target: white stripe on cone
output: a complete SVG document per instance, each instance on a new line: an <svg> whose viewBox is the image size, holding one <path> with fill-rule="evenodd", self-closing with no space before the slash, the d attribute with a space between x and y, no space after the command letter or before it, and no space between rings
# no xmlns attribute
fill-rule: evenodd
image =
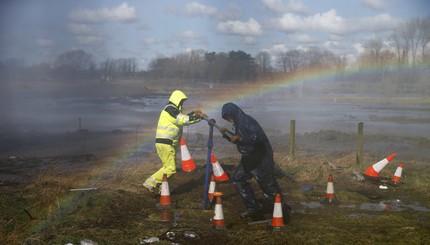
<svg viewBox="0 0 430 245"><path fill-rule="evenodd" d="M365 175L372 177L379 177L379 173L393 158L397 155L394 153L392 154L386 158L385 158L369 167L365 172Z"/></svg>
<svg viewBox="0 0 430 245"><path fill-rule="evenodd" d="M214 224L215 228L223 228L224 226L224 217L223 213L221 197L220 196L216 196L216 203L214 211L213 226Z"/></svg>
<svg viewBox="0 0 430 245"><path fill-rule="evenodd" d="M211 177L211 179L208 192L208 197L211 201L213 199L213 195L215 191L216 186L215 177L213 174Z"/></svg>
<svg viewBox="0 0 430 245"><path fill-rule="evenodd" d="M169 206L171 205L170 194L169 188L167 180L167 176L165 173L163 176L163 179L161 187L160 201L159 205L162 206Z"/></svg>
<svg viewBox="0 0 430 245"><path fill-rule="evenodd" d="M326 192L326 198L331 199L333 199L335 197L334 192L333 178L332 175L329 175L328 180Z"/></svg>
<svg viewBox="0 0 430 245"><path fill-rule="evenodd" d="M184 138L182 137L180 142L181 148L182 167L182 170L185 172L189 172L193 171L196 167L194 161L191 157L190 153L186 145Z"/></svg>
<svg viewBox="0 0 430 245"><path fill-rule="evenodd" d="M401 176L402 174L403 164L404 163L400 162L395 172L393 178L392 176L392 181L396 183L400 183Z"/></svg>
<svg viewBox="0 0 430 245"><path fill-rule="evenodd" d="M282 206L281 201L281 197L279 193L277 193L275 197L274 209L273 212L272 223L272 227L277 228L285 226L284 222L283 221Z"/></svg>
<svg viewBox="0 0 430 245"><path fill-rule="evenodd" d="M225 181L229 180L229 178L221 166L218 161L215 157L214 154L211 154L211 159L213 172L216 180L219 181Z"/></svg>

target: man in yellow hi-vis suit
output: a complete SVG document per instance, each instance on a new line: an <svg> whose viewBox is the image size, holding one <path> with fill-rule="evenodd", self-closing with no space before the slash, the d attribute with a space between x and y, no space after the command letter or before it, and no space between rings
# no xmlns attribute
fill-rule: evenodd
<svg viewBox="0 0 430 245"><path fill-rule="evenodd" d="M187 100L187 96L180 90L175 90L171 95L167 104L162 111L159 118L156 134L155 144L158 155L162 162L162 167L145 181L142 185L154 196L157 194L156 189L162 182L163 175L165 174L169 177L176 173L176 154L182 135L182 130L184 125L190 125L201 121L201 117L207 117L207 115L198 110L185 114L182 113L183 107L183 103Z"/></svg>

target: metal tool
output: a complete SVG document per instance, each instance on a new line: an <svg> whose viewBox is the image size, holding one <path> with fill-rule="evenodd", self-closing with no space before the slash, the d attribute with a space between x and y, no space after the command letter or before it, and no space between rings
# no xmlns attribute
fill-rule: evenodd
<svg viewBox="0 0 430 245"><path fill-rule="evenodd" d="M234 135L231 131L225 130L227 131L222 130L222 128L217 125L216 126L215 120L206 118L206 117L201 118L209 123L208 124L216 128L220 131L224 138L225 138L230 141L231 137Z"/></svg>

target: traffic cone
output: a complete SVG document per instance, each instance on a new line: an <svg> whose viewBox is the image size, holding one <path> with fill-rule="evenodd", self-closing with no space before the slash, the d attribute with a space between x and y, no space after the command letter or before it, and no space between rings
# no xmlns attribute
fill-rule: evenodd
<svg viewBox="0 0 430 245"><path fill-rule="evenodd" d="M182 171L186 172L190 172L194 170L195 170L196 166L193 159L192 159L183 137L181 137L180 145L181 149L182 167Z"/></svg>
<svg viewBox="0 0 430 245"><path fill-rule="evenodd" d="M386 158L374 164L367 169L364 174L368 177L377 178L379 177L379 173L396 155L397 154L393 153Z"/></svg>
<svg viewBox="0 0 430 245"><path fill-rule="evenodd" d="M218 161L215 157L214 154L211 154L211 159L212 167L216 182L217 181L228 181L229 179L229 178L221 166Z"/></svg>
<svg viewBox="0 0 430 245"><path fill-rule="evenodd" d="M208 198L211 203L213 199L216 186L215 177L213 174L211 177L208 193Z"/></svg>
<svg viewBox="0 0 430 245"><path fill-rule="evenodd" d="M170 222L172 219L173 214L170 210L164 209L165 210L161 210L160 215L160 221L165 222Z"/></svg>
<svg viewBox="0 0 430 245"><path fill-rule="evenodd" d="M159 207L165 208L169 208L173 205L172 204L170 197L170 192L168 184L167 175L165 174L164 173L162 181L160 198Z"/></svg>
<svg viewBox="0 0 430 245"><path fill-rule="evenodd" d="M281 196L278 192L275 196L275 200L273 212L272 221L272 229L276 231L278 231L283 227L285 226L283 218L282 208L281 197Z"/></svg>
<svg viewBox="0 0 430 245"><path fill-rule="evenodd" d="M224 217L223 213L222 204L221 198L222 194L221 192L215 192L214 195L215 199L216 197L216 202L214 211L213 226L216 229L224 229Z"/></svg>
<svg viewBox="0 0 430 245"><path fill-rule="evenodd" d="M336 199L334 192L333 178L334 177L330 174L329 173L328 180L325 197L325 199L320 203L325 204L330 203L339 204L340 202L340 201Z"/></svg>
<svg viewBox="0 0 430 245"><path fill-rule="evenodd" d="M402 162L400 162L391 180L391 184L396 185L400 184L400 180L401 178L402 172L404 165Z"/></svg>

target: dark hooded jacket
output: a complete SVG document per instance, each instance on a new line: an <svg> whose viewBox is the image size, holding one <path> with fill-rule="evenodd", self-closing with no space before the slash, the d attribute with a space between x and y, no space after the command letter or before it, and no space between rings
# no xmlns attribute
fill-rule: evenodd
<svg viewBox="0 0 430 245"><path fill-rule="evenodd" d="M242 155L241 162L245 171L248 172L254 169L264 162L270 164L274 164L272 147L263 129L255 119L242 111L242 109L233 103L230 102L225 104L222 109L222 116L225 120L227 115L234 120L235 134L241 136L242 141L236 143L237 149Z"/></svg>

